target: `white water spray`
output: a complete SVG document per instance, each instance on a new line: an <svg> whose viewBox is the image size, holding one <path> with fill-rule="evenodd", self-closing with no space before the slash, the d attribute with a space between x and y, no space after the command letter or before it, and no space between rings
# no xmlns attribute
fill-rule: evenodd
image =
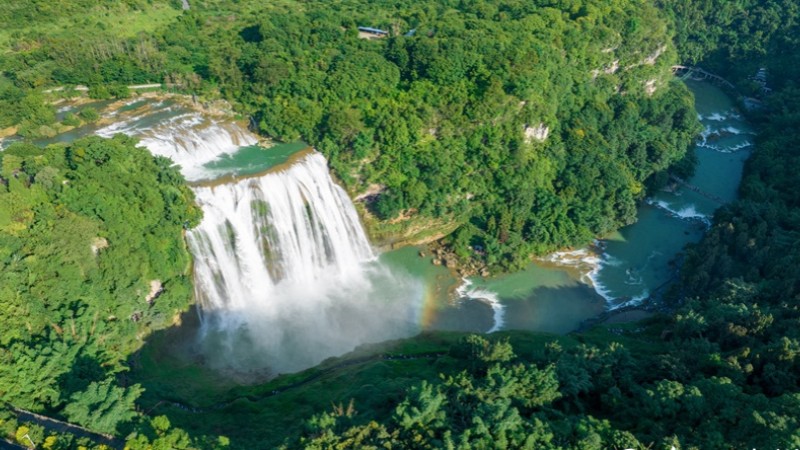
<svg viewBox="0 0 800 450"><path fill-rule="evenodd" d="M505 324L505 307L500 301L497 293L485 288L473 287L473 283L469 280L464 278L461 285L456 290L458 297L462 299L470 299L484 302L490 306L493 312L493 325L486 333L492 333L501 330Z"/></svg>
<svg viewBox="0 0 800 450"><path fill-rule="evenodd" d="M205 215L200 225L187 235L195 260L195 279L197 294L203 305L203 324L205 352L212 364L239 370L267 366L272 374L303 369L317 364L327 357L343 354L360 344L408 336L418 331L418 316L423 287L418 282L392 274L377 261L347 194L330 178L325 160L321 154L311 153L285 170L217 186L194 188Z"/></svg>

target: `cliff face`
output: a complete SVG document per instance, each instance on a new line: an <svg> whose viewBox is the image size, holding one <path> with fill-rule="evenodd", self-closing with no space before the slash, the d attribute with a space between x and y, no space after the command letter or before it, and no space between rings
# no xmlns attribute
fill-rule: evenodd
<svg viewBox="0 0 800 450"><path fill-rule="evenodd" d="M389 220L381 220L369 211L368 207L364 200L355 199L356 207L373 245L386 249L393 249L408 246L428 244L438 241L452 233L461 224L457 221L440 218L432 218L423 216L414 211L405 212Z"/></svg>

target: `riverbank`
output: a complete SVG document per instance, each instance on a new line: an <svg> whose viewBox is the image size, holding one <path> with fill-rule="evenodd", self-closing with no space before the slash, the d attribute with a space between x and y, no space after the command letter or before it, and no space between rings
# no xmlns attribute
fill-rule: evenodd
<svg viewBox="0 0 800 450"><path fill-rule="evenodd" d="M453 253L442 241L431 242L419 255L431 257L430 265L446 267L457 279L468 278L475 286L494 292L508 312L507 326L531 329L586 330L598 324L613 324L642 320L665 311L665 305L654 301L679 275L683 249L702 238L715 211L721 204L735 200L739 182L754 132L742 117L734 101L718 88L710 84L688 81L696 97L699 116L705 128L693 150L698 161L695 175L681 184L676 182L667 189L656 191L640 203L636 223L599 239L585 248L560 251L543 258L537 258L524 270L507 274L493 273L481 262L482 258L478 253L466 262ZM595 302L589 299L599 297L606 305L590 317L580 315L577 309L594 310ZM558 326L536 318L514 319L521 314L536 314L559 322ZM550 309L573 310L569 315L559 315ZM571 327L564 320L573 320Z"/></svg>

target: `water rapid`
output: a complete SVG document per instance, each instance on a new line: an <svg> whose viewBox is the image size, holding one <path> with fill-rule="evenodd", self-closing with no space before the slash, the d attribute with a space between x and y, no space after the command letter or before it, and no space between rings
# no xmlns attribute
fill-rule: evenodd
<svg viewBox="0 0 800 450"><path fill-rule="evenodd" d="M257 144L258 138L234 122L218 120L199 112L188 110L184 107L171 102L163 101L155 103L149 103L124 111L115 111L111 118L114 122L95 131L100 136L109 137L121 133L139 138L142 145L155 155L167 157L180 166L183 174L189 182L216 176L205 165L218 159L223 156L235 153L242 147Z"/></svg>

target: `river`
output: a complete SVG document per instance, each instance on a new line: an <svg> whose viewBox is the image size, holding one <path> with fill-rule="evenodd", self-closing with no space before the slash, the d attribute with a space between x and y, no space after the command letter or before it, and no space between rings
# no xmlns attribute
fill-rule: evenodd
<svg viewBox="0 0 800 450"><path fill-rule="evenodd" d="M744 164L749 155L754 132L738 112L734 103L722 90L709 83L686 81L696 98L696 108L705 130L692 150L696 153L698 162L694 176L686 182L702 191L706 196L678 183L649 197L639 206L637 222L597 241L590 247L557 253L532 263L523 271L485 279L477 278L469 280L474 296L492 296L504 311L499 329L520 329L544 332L566 333L579 327L583 322L609 310L641 304L659 292L675 278L679 264L678 257L685 245L699 241L708 226L716 208L736 198ZM491 320L491 310L486 302L461 298L446 300L447 288L460 281L447 276L447 270L430 265L429 259L417 257L417 250L403 249L383 255L395 268L424 276L428 284L429 302L436 302L435 306L427 306L423 326L434 329L485 331L498 327Z"/></svg>

